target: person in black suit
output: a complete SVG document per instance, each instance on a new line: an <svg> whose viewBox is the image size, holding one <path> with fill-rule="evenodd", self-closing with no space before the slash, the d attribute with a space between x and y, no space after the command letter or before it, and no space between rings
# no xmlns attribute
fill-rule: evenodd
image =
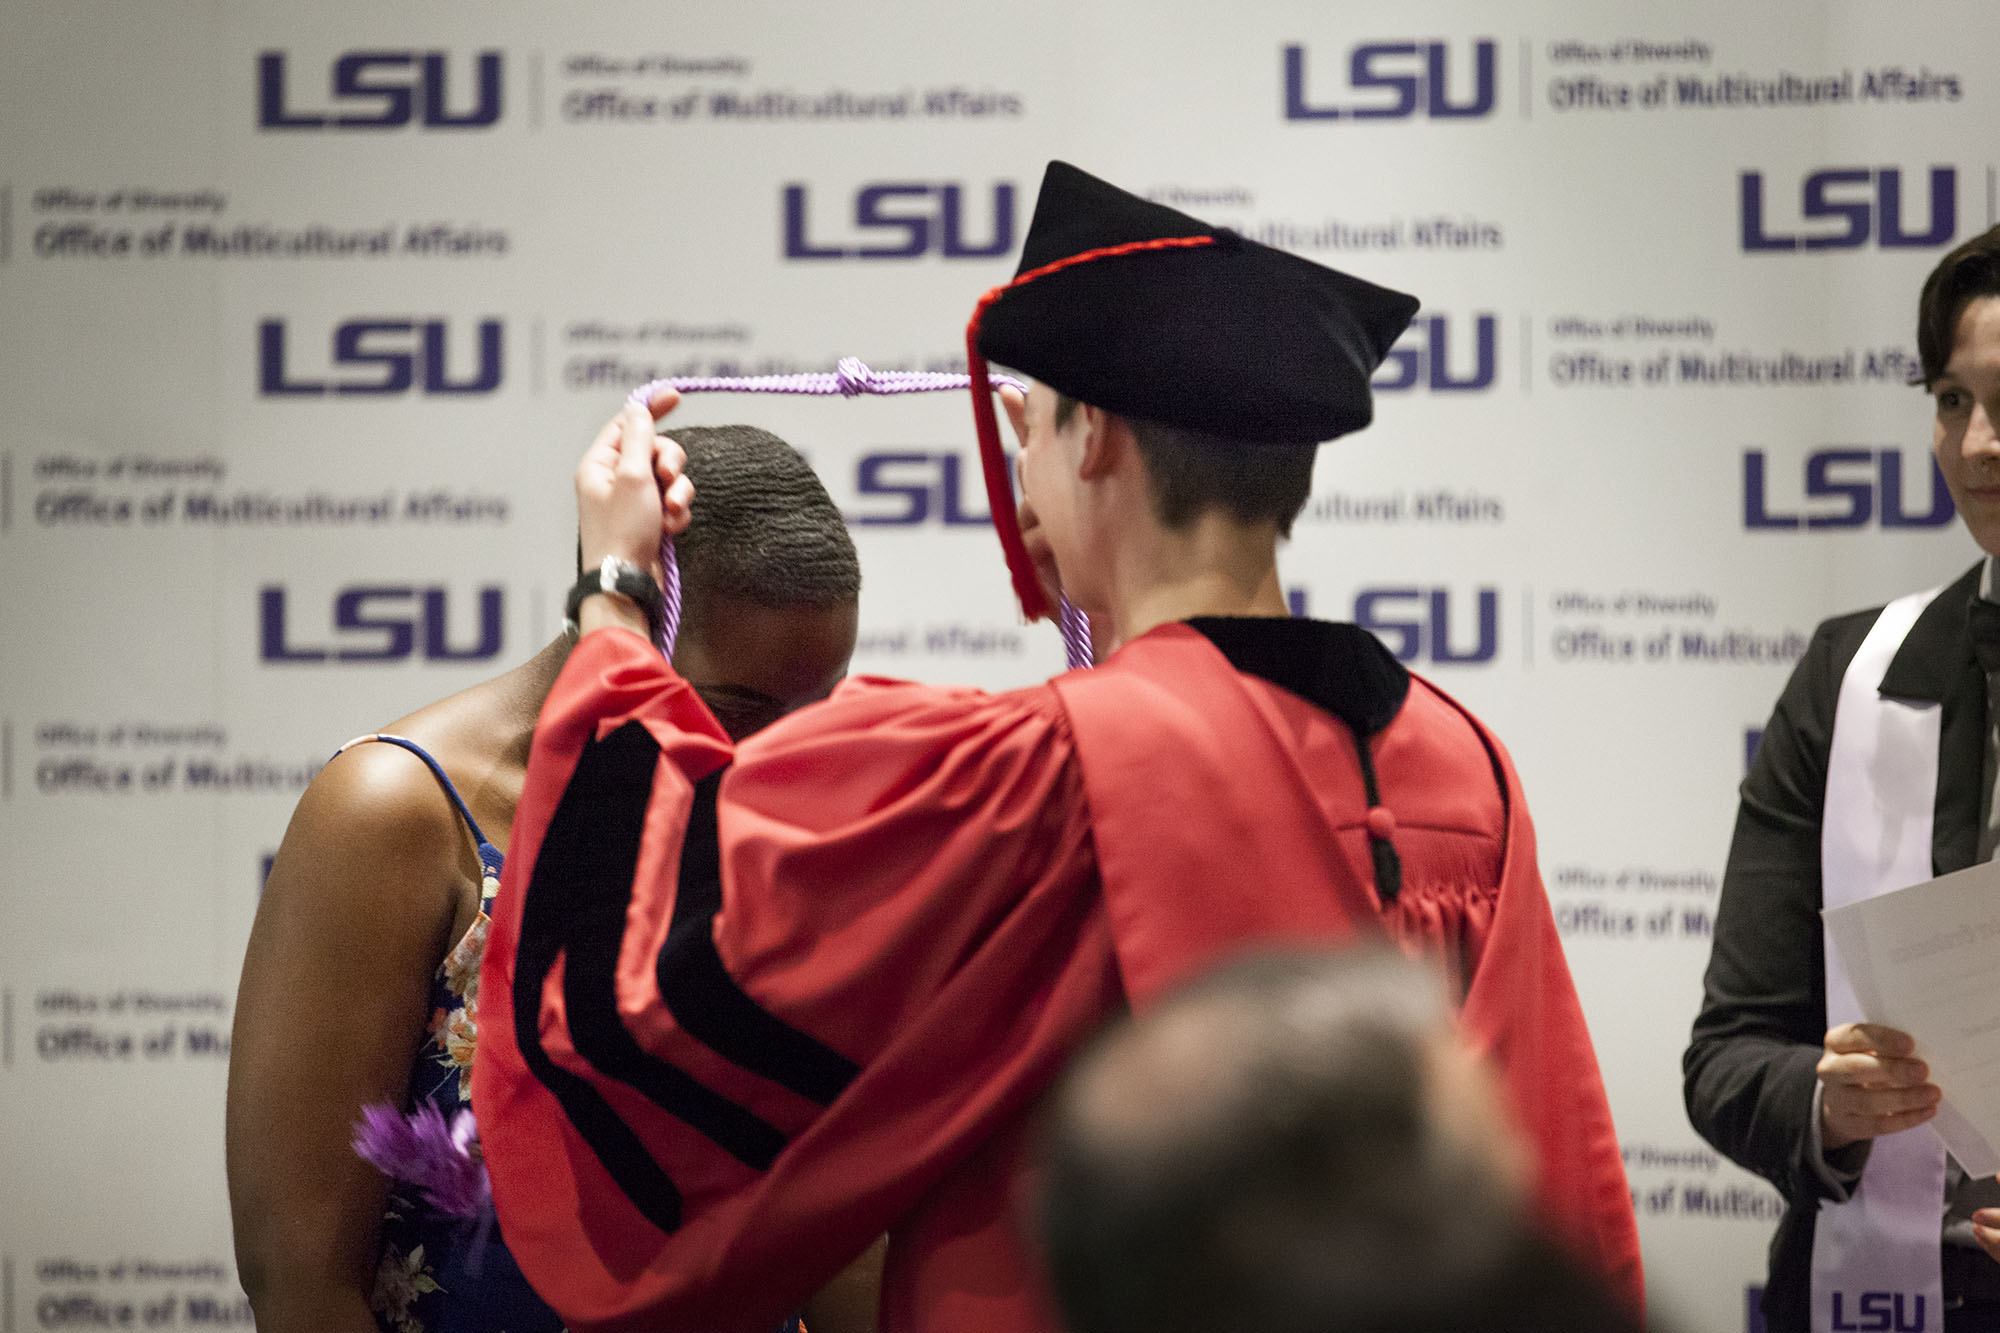
<svg viewBox="0 0 2000 1333"><path fill-rule="evenodd" d="M1884 1140L1933 1119L1941 1095L1908 1034L1838 1016L1843 977L1830 986L1819 916L1822 907L1991 860L2000 830L1994 792L2000 693L2000 227L1952 250L1929 276L1918 303L1921 382L1935 400L1934 454L1962 519L1987 558L1935 594L1922 594L1822 623L1779 700L1742 790L1700 1013L1684 1058L1684 1097L1693 1126L1717 1149L1778 1187L1788 1206L1772 1245L1764 1309L1770 1331L1872 1326L1873 1310L1894 1311L1895 1327L1938 1329L1917 1302L1942 1296L1947 1331L2000 1328L2000 1210L2000 1185L1946 1163L1930 1132ZM1885 1160L1938 1159L1942 1222L1936 1269L1905 1286L1881 1283L1882 1262L1920 1270L1929 1262L1928 1213L1920 1205L1900 1236L1880 1218L1882 1202L1932 1168ZM1934 793L1927 761L1907 769L1923 779L1883 784L1858 747L1864 734L1936 754ZM1893 838L1875 834L1928 827L1927 849L1908 847L1900 874L1872 861ZM1901 802L1911 806L1903 823L1869 823ZM1862 1224L1852 1210L1877 1207L1875 1222Z"/></svg>

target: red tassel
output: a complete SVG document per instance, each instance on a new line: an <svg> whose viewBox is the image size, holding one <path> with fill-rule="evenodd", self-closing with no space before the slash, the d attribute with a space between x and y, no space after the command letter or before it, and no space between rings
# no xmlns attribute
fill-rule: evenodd
<svg viewBox="0 0 2000 1333"><path fill-rule="evenodd" d="M1004 288L996 288L981 300L967 329L968 360L976 430L992 520L1000 540L1018 603L1030 623L1050 614L1047 597L1026 547L1019 523L1007 461L1001 444L986 360L976 346L982 314Z"/></svg>
<svg viewBox="0 0 2000 1333"><path fill-rule="evenodd" d="M1130 253L1216 244L1214 236L1202 235L1131 242L1082 252L1031 270L982 295L966 329L967 357L975 423L991 516L1003 550L1016 596L1026 618L1032 622L1051 615L1052 610L1021 533L1008 466L1001 443L987 361L977 347L980 329L986 310L1009 290L1073 265Z"/></svg>

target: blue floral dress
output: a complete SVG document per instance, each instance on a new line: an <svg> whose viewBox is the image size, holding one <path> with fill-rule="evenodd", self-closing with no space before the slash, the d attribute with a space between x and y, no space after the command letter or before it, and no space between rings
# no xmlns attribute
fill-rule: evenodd
<svg viewBox="0 0 2000 1333"><path fill-rule="evenodd" d="M371 1303L379 1327L389 1333L563 1333L563 1320L534 1293L506 1246L495 1219L473 1220L439 1213L414 1188L393 1185L384 1211L379 1265ZM396 744L427 763L477 842L482 868L482 902L475 920L440 965L431 981L428 1036L416 1055L409 1077L405 1111L430 1100L450 1119L469 1106L471 1070L476 1038L479 974L489 927L489 910L498 888L503 855L488 842L444 771L426 751L404 738L378 733L357 738L340 749L375 740Z"/></svg>
<svg viewBox="0 0 2000 1333"><path fill-rule="evenodd" d="M496 1218L469 1219L438 1212L413 1187L392 1184L382 1223L380 1259L370 1305L384 1333L565 1333L562 1319L535 1294L501 1237ZM416 755L430 768L475 839L482 868L481 905L476 918L438 968L431 981L428 1037L418 1051L409 1076L405 1112L428 1100L437 1106L448 1122L470 1104L471 1074L476 1043L479 977L503 861L436 760L413 741L386 733L358 736L335 753L372 740L394 744ZM776 1333L806 1333L802 1320L794 1316Z"/></svg>

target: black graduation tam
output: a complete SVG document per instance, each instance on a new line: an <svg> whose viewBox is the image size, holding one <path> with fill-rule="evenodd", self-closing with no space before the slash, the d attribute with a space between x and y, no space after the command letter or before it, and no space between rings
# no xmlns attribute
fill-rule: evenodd
<svg viewBox="0 0 2000 1333"><path fill-rule="evenodd" d="M1362 428L1372 419L1369 379L1419 307L1416 299L1250 240L1124 191L1059 160L1048 165L1015 282L985 310L977 345L986 359L1024 371L1059 391L1112 412L1260 443L1317 443ZM1051 270L1031 280L1025 276L1076 256L1130 243L1206 237L1209 244L1133 251Z"/></svg>
<svg viewBox="0 0 2000 1333"><path fill-rule="evenodd" d="M1119 189L1062 161L1049 163L1015 279L983 297L967 330L973 394L993 514L1024 611L1033 619L1049 609L1021 543L984 366L988 360L1019 369L1066 395L1118 414L1198 430L1245 442L1312 444L1360 429L1373 418L1369 379L1419 307L1417 299L1253 241Z"/></svg>

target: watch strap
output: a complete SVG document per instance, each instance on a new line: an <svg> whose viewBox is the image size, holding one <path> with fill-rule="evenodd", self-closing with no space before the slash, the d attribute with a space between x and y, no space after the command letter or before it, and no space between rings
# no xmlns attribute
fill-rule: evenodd
<svg viewBox="0 0 2000 1333"><path fill-rule="evenodd" d="M657 645L661 640L665 615L664 598L658 583L648 572L632 561L608 555L597 568L585 571L570 589L565 602L565 625L574 633L578 628L578 616L583 600L599 593L612 593L627 597L636 604L645 616L650 637Z"/></svg>

